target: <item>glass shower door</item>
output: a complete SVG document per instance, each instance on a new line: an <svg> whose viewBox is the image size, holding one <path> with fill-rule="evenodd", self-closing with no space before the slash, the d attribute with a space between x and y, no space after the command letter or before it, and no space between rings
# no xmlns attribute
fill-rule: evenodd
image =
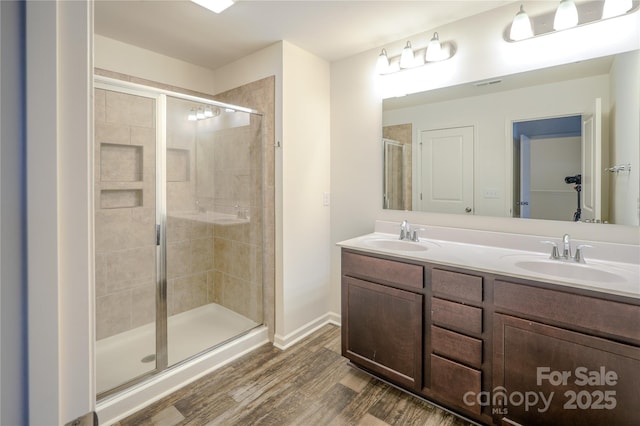
<svg viewBox="0 0 640 426"><path fill-rule="evenodd" d="M175 95L138 85L102 78L95 84L95 253L96 275L96 366L98 399L111 395L185 360L240 336L263 323L262 250L262 117L245 109L185 95Z"/></svg>
<svg viewBox="0 0 640 426"><path fill-rule="evenodd" d="M95 181L95 257L96 281L96 349L97 394L103 394L156 369L156 292L157 284L156 191L156 124L157 96L135 91L96 84L95 95L95 147L94 151Z"/></svg>
<svg viewBox="0 0 640 426"><path fill-rule="evenodd" d="M262 137L261 116L244 111L198 100L167 96L166 111L166 249L168 365L173 365L240 335L262 323L262 184L261 173Z"/></svg>

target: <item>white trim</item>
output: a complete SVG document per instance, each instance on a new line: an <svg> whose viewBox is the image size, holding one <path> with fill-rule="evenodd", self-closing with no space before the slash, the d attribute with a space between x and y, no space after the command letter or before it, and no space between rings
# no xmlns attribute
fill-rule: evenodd
<svg viewBox="0 0 640 426"><path fill-rule="evenodd" d="M285 350L327 324L332 324L337 326L341 326L341 318L339 314L333 312L329 312L316 319L311 321L285 336L283 336L276 334L274 337L274 346L281 350Z"/></svg>
<svg viewBox="0 0 640 426"><path fill-rule="evenodd" d="M97 403L96 410L100 425L107 425L112 424L140 410L158 400L241 357L246 354L269 342L268 337L268 331L266 327L262 326L253 330L249 333L223 346L203 355L199 356L176 367L165 371L153 377L148 381Z"/></svg>

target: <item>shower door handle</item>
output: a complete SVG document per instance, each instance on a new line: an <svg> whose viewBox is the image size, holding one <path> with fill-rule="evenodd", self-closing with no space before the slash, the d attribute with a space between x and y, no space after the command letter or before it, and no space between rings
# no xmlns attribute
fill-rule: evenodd
<svg viewBox="0 0 640 426"><path fill-rule="evenodd" d="M160 226L158 223L156 226L156 245L159 246L160 246Z"/></svg>

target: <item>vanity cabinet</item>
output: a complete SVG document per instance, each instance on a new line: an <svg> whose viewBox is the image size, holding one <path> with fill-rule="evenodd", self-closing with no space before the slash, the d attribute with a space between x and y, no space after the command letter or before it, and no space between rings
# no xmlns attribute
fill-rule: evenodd
<svg viewBox="0 0 640 426"><path fill-rule="evenodd" d="M640 306L555 290L506 282L497 280L494 287L495 312L493 322L493 389L505 388L504 398L498 398L492 409L496 423L529 425L542 424L575 424L578 418L581 425L636 425L640 420L637 405L640 388L640 348L637 343L640 336Z"/></svg>
<svg viewBox="0 0 640 426"><path fill-rule="evenodd" d="M640 300L554 284L368 253L342 248L342 353L358 367L469 418L486 424L525 425L551 424L640 425L637 403L640 392Z"/></svg>
<svg viewBox="0 0 640 426"><path fill-rule="evenodd" d="M637 404L640 387L640 348L519 318L496 314L494 325L495 350L493 355L494 371L494 399L498 386L507 390L492 408L498 422L505 424L535 425L540 424L575 424L578 418L581 425L637 425L640 420Z"/></svg>
<svg viewBox="0 0 640 426"><path fill-rule="evenodd" d="M421 388L422 367L423 303L423 266L346 252L342 253L342 354L356 364L408 389L417 390Z"/></svg>

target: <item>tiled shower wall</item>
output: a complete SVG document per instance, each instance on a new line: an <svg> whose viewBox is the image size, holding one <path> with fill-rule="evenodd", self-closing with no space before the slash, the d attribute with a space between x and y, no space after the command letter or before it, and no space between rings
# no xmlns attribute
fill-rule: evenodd
<svg viewBox="0 0 640 426"><path fill-rule="evenodd" d="M263 323L263 263L262 254L263 230L262 158L261 116L252 116L245 125L223 130L208 128L204 122L188 122L185 115L192 105L185 101L169 98L167 132L167 308L170 316L212 302L218 303L259 323ZM96 202L97 338L101 339L155 321L155 114L153 100L104 90L96 90ZM196 199L202 208L213 211L236 214L237 206L248 209L249 222L235 225L216 225L176 217L172 212L196 211Z"/></svg>
<svg viewBox="0 0 640 426"><path fill-rule="evenodd" d="M216 127L217 118L195 122L186 121L186 114L193 105L181 100L170 99L167 110L172 116L168 123L167 136L167 249L168 311L172 315L212 302L222 305L262 324L262 233L261 130L260 117L240 112L227 114L246 114L243 125L229 128ZM217 225L181 218L173 212L194 211L198 208L208 211L236 215L239 208L248 209L249 223Z"/></svg>
<svg viewBox="0 0 640 426"><path fill-rule="evenodd" d="M156 216L155 209L155 138L155 100L148 98L99 89L95 89L95 225L96 299L96 331L98 340L153 321L155 313L156 256L155 231Z"/></svg>

